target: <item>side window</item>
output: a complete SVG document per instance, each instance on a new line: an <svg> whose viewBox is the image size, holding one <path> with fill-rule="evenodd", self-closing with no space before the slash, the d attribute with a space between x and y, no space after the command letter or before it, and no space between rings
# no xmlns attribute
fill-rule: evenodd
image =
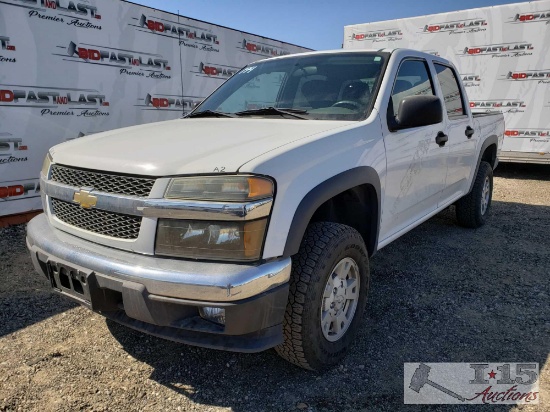
<svg viewBox="0 0 550 412"><path fill-rule="evenodd" d="M434 63L438 79L444 98L445 107L449 118L457 117L465 115L466 113L464 106L464 101L455 72L452 68L440 64Z"/></svg>
<svg viewBox="0 0 550 412"><path fill-rule="evenodd" d="M406 60L400 65L391 95L391 100L389 109L392 110L391 116L396 117L400 103L405 97L416 95L435 95L435 93L429 72L429 69L425 61L417 60Z"/></svg>

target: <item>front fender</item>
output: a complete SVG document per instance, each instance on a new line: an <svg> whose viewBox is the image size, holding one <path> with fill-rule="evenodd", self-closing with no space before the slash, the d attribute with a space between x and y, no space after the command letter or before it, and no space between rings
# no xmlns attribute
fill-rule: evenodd
<svg viewBox="0 0 550 412"><path fill-rule="evenodd" d="M325 202L339 194L349 189L366 184L370 185L375 189L377 206L376 211L372 211L365 219L370 219L370 227L374 229L370 231L369 235L366 241L368 250L374 252L377 246L380 223L379 211L381 210L381 188L379 175L374 168L367 166L361 166L346 171L334 176L318 185L308 192L302 200L294 214L288 235L284 250L284 256L291 256L298 252L302 239L309 223L316 210Z"/></svg>

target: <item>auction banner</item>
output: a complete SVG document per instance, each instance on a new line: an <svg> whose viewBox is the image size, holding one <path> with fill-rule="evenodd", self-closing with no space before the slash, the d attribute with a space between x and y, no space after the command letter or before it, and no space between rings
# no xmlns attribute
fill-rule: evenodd
<svg viewBox="0 0 550 412"><path fill-rule="evenodd" d="M550 1L543 0L475 9L396 20L346 26L344 30L344 49L412 48L440 56L453 62L459 70L468 94L472 112L502 111L505 117L506 128L503 152L550 153Z"/></svg>
<svg viewBox="0 0 550 412"><path fill-rule="evenodd" d="M145 123L175 119L190 111L229 77L243 66L256 60L305 51L309 49L117 0L0 0L0 216L41 209L38 176L47 150L58 143L107 130Z"/></svg>

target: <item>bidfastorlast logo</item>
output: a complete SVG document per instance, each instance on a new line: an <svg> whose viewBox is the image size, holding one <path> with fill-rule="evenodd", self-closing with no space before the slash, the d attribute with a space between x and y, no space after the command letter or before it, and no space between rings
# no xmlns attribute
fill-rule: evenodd
<svg viewBox="0 0 550 412"><path fill-rule="evenodd" d="M536 81L540 84L550 84L550 69L545 70L533 70L517 71L513 72L511 71L506 74L505 80L514 81Z"/></svg>
<svg viewBox="0 0 550 412"><path fill-rule="evenodd" d="M531 23L538 23L542 22L546 24L546 25L550 24L550 10L546 10L544 11L539 11L531 12L527 13L517 14L512 17L509 22L518 24Z"/></svg>
<svg viewBox="0 0 550 412"><path fill-rule="evenodd" d="M122 75L145 77L156 79L171 79L170 75L164 73L172 71L169 62L162 55L124 49L120 49L84 43L80 44L71 41L66 49L66 54L53 54L61 57L65 60L76 62L81 62L118 69L119 74ZM65 49L65 46L56 46L61 49Z"/></svg>
<svg viewBox="0 0 550 412"><path fill-rule="evenodd" d="M445 33L451 35L455 34L472 33L488 30L484 27L488 25L487 20L474 18L475 19L470 19L454 21L449 21L438 23L428 24L421 28L421 32L428 34Z"/></svg>
<svg viewBox="0 0 550 412"><path fill-rule="evenodd" d="M288 55L291 53L288 50L280 48L267 44L256 41L250 41L246 39L243 39L238 48L247 52L264 56L274 57Z"/></svg>
<svg viewBox="0 0 550 412"><path fill-rule="evenodd" d="M403 39L403 34L401 30L396 28L390 29L384 29L359 33L353 33L351 37L352 41L370 41L374 43L387 41L388 42L397 41Z"/></svg>
<svg viewBox="0 0 550 412"><path fill-rule="evenodd" d="M491 56L492 58L505 57L520 57L532 55L531 51L535 49L532 43L521 41L523 42L518 42L486 45L478 46L467 46L457 54L463 57L478 56Z"/></svg>
<svg viewBox="0 0 550 412"><path fill-rule="evenodd" d="M9 52L13 52L17 50L16 49L15 45L11 44L10 41L10 37L6 36L1 36L0 34L0 54L0 63L16 63L16 58L8 55L10 53ZM8 52L5 56L4 52Z"/></svg>
<svg viewBox="0 0 550 412"><path fill-rule="evenodd" d="M229 78L239 71L238 67L223 65L216 64L210 63L200 62L200 64L196 66L197 71L191 71L197 75L225 80Z"/></svg>
<svg viewBox="0 0 550 412"><path fill-rule="evenodd" d="M522 129L507 129L504 133L506 137L517 138L527 138L530 142L537 143L546 143L550 142L550 129L545 129L524 128Z"/></svg>
<svg viewBox="0 0 550 412"><path fill-rule="evenodd" d="M144 110L158 110L175 111L185 113L189 112L199 105L204 98L196 96L168 95L169 94L147 94L145 99L138 99L139 104L135 107L140 107Z"/></svg>
<svg viewBox="0 0 550 412"><path fill-rule="evenodd" d="M0 183L0 201L4 201L15 200L22 198L37 197L40 195L40 179L30 179L28 180L22 180L9 182L9 184L4 183Z"/></svg>
<svg viewBox="0 0 550 412"><path fill-rule="evenodd" d="M524 113L527 106L526 102L522 100L507 99L495 100L470 100L470 108L474 111L481 111L488 112L499 111L505 113Z"/></svg>
<svg viewBox="0 0 550 412"><path fill-rule="evenodd" d="M110 106L105 95L96 90L88 89L59 88L55 87L13 85L0 84L0 106L8 108L19 108L23 107L28 108L40 109L41 116L62 116L95 117L109 116L109 112L105 109Z"/></svg>
<svg viewBox="0 0 550 412"><path fill-rule="evenodd" d="M481 83L481 79L480 75L473 73L470 73L466 74L460 74L460 76L463 82L464 87L479 87Z"/></svg>
<svg viewBox="0 0 550 412"><path fill-rule="evenodd" d="M29 18L33 18L71 25L79 28L83 28L101 30L102 26L98 23L101 17L96 6L95 6L88 0L72 1L74 0L12 0L9 3L1 2L29 9L28 14Z"/></svg>
<svg viewBox="0 0 550 412"><path fill-rule="evenodd" d="M26 155L28 148L21 138L15 138L9 133L0 133L0 165L17 163L26 162L28 159Z"/></svg>
<svg viewBox="0 0 550 412"><path fill-rule="evenodd" d="M160 35L179 40L179 45L204 51L215 52L220 52L219 48L214 47L220 44L218 35L207 29L194 26L190 26L177 22L155 17L151 18L143 14L138 18L133 18L139 23L135 24L131 24L139 30L152 34Z"/></svg>

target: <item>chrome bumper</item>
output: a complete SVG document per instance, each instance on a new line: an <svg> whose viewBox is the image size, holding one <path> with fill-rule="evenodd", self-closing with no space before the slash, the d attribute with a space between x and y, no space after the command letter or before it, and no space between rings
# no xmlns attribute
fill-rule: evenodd
<svg viewBox="0 0 550 412"><path fill-rule="evenodd" d="M189 261L146 256L103 246L73 236L52 227L45 214L41 214L30 221L27 227L27 244L36 270L46 276L39 261L67 262L116 280L132 282L143 285L149 294L171 298L213 302L232 302L252 297L289 282L291 267L291 258L286 258L256 266L248 265Z"/></svg>

